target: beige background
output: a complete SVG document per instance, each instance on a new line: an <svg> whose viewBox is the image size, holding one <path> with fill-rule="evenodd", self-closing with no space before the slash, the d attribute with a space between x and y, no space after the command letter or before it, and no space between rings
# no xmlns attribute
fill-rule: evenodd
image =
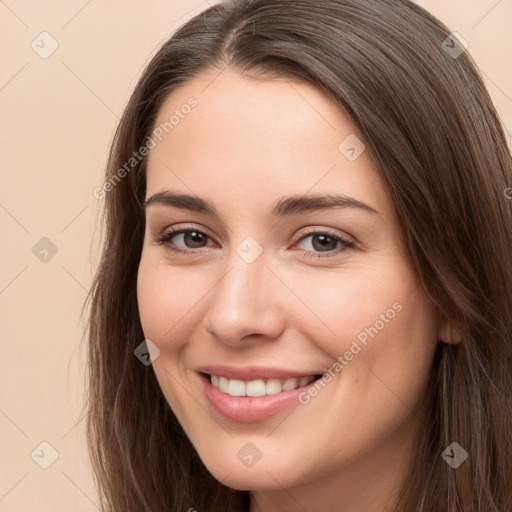
<svg viewBox="0 0 512 512"><path fill-rule="evenodd" d="M186 20L208 6L207 0L172 0L165 2L74 0L32 3L15 0L0 1L0 44L3 49L0 71L0 97L3 185L0 192L0 217L4 258L0 274L0 299L2 346L0 365L0 510L4 512L59 512L99 510L84 441L84 421L79 421L84 377L84 354L79 347L83 328L79 313L92 279L97 232L96 217L100 202L93 197L92 190L101 184L108 145L123 108L143 66L159 44ZM512 32L512 0L432 0L420 3L469 41L469 50L481 68L508 132L512 132ZM59 46L46 60L39 53L51 50L52 39L41 32L48 32ZM52 449L40 443L48 442L59 457L45 470L39 464L51 462ZM57 252L44 253L52 243Z"/></svg>

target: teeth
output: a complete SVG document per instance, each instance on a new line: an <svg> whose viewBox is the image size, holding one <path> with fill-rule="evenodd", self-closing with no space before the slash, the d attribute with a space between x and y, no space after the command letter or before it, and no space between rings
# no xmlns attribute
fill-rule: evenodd
<svg viewBox="0 0 512 512"><path fill-rule="evenodd" d="M303 387L312 382L316 378L313 376L308 376L300 378L276 379L273 378L266 381L260 379L247 382L241 380L231 379L221 376L211 375L211 382L213 386L223 392L235 397L243 396L258 397L268 395L274 395L284 391L292 390Z"/></svg>
<svg viewBox="0 0 512 512"><path fill-rule="evenodd" d="M219 377L219 380L218 387L222 392L227 393L228 393L228 379L224 377Z"/></svg>
<svg viewBox="0 0 512 512"><path fill-rule="evenodd" d="M299 382L299 387L302 387L306 385L314 379L308 380L311 378L309 377L302 377Z"/></svg>
<svg viewBox="0 0 512 512"><path fill-rule="evenodd" d="M255 380L246 383L246 395L249 396L256 397L260 396L264 396L266 392L266 386L264 380Z"/></svg>
<svg viewBox="0 0 512 512"><path fill-rule="evenodd" d="M272 395L280 393L282 391L282 387L281 382L279 379L269 379L266 384L265 394L268 395Z"/></svg>
<svg viewBox="0 0 512 512"><path fill-rule="evenodd" d="M296 389L299 385L301 379L295 378L288 378L290 379L286 379L282 385L282 390L284 391Z"/></svg>
<svg viewBox="0 0 512 512"><path fill-rule="evenodd" d="M246 396L246 386L244 382L240 380L229 380L228 385L228 393L232 396Z"/></svg>

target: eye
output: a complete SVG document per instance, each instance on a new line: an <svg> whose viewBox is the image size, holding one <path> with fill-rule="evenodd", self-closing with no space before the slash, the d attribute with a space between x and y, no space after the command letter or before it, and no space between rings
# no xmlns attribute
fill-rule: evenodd
<svg viewBox="0 0 512 512"><path fill-rule="evenodd" d="M308 253L306 257L327 257L336 255L340 253L347 252L355 247L355 243L328 231L315 231L304 235L299 239L298 244L302 243L305 251ZM309 239L312 239L305 243L302 242ZM318 254L320 253L327 253L325 254Z"/></svg>
<svg viewBox="0 0 512 512"><path fill-rule="evenodd" d="M158 245L166 244L167 248L175 252L182 253L192 254L194 253L193 249L203 248L210 237L202 231L195 229L189 229L177 227L178 228L172 228L164 233L154 238L154 242ZM183 242L188 250L180 249L174 246L175 242L170 243L174 238L183 244Z"/></svg>
<svg viewBox="0 0 512 512"><path fill-rule="evenodd" d="M306 257L327 257L336 255L350 250L355 248L355 243L344 238L327 230L325 231L314 231L302 235L296 244L297 245L303 244ZM181 227L177 226L157 236L152 240L158 245L164 245L173 252L191 255L198 255L202 252L193 250L207 247L207 242L212 239L201 230ZM176 247L176 241L180 242L185 245L186 250ZM307 239L312 239L306 243L304 243Z"/></svg>

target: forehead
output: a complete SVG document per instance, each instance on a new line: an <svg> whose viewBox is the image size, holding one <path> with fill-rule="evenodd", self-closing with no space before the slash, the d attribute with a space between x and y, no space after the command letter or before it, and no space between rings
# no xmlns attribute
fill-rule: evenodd
<svg viewBox="0 0 512 512"><path fill-rule="evenodd" d="M242 200L258 203L271 203L275 198L284 194L334 192L348 194L371 203L383 213L389 206L383 184L367 152L363 151L355 160L348 150L353 147L358 154L363 148L363 138L343 111L317 88L310 84L281 78L269 80L246 78L229 69L222 71L210 71L202 74L178 88L168 97L160 109L155 126L160 128L160 138L152 136L156 145L149 154L147 177L148 194L168 189L186 193L205 195L215 187L218 197L233 192Z"/></svg>

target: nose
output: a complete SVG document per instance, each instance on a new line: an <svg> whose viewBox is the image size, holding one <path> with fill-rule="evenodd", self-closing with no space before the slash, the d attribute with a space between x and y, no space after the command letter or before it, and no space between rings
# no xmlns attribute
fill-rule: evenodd
<svg viewBox="0 0 512 512"><path fill-rule="evenodd" d="M284 301L288 298L285 293L283 284L270 269L264 251L255 261L247 262L234 251L220 279L211 292L208 308L205 319L207 329L212 336L222 343L235 347L246 346L278 339L284 328L286 315L284 309Z"/></svg>

